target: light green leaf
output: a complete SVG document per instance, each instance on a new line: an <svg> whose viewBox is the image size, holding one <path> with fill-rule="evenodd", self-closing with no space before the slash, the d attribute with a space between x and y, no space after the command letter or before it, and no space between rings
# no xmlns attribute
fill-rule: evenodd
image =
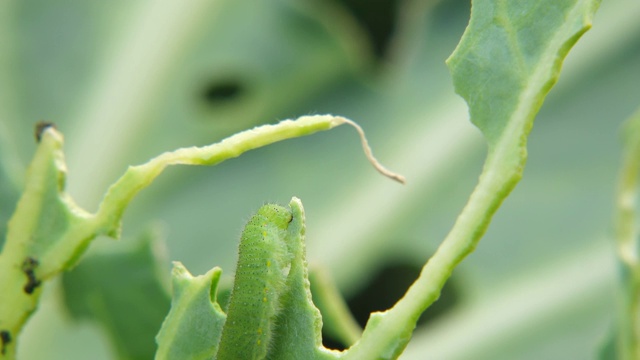
<svg viewBox="0 0 640 360"><path fill-rule="evenodd" d="M496 0L498 1L477 0L472 3L471 20L458 46L447 62L451 71L456 91L467 101L472 122L482 130L492 150L507 139L514 139L522 150L526 143L525 138L546 95L557 80L565 57L574 44L591 26L591 20L601 0L521 1Z"/></svg>
<svg viewBox="0 0 640 360"><path fill-rule="evenodd" d="M448 61L457 91L468 101L472 122L482 130L489 144L489 152L478 184L450 232L434 255L425 265L419 278L393 308L385 312L372 314L360 341L349 350L348 357L390 359L398 357L409 340L419 315L439 297L441 289L457 264L473 251L489 224L493 215L520 179L526 159L526 137L545 96L558 77L561 63L571 47L590 26L591 19L600 1L561 1L515 2L478 0L473 2L471 20L459 45ZM398 334L389 338L388 333Z"/></svg>
<svg viewBox="0 0 640 360"><path fill-rule="evenodd" d="M35 310L41 291L42 282L74 263L92 238L96 236L92 216L76 206L64 191L65 179L65 167L62 149L62 136L53 127L44 127L39 135L40 143L28 171L25 190L9 223L6 241L0 255L0 286L3 290L0 309L0 330L9 335L11 342L3 342L2 354L12 359L15 349L15 342L22 327L31 313Z"/></svg>
<svg viewBox="0 0 640 360"><path fill-rule="evenodd" d="M172 273L173 297L170 310L157 336L158 350L156 354L156 359L212 359L217 351L217 347L226 317L216 300L216 293L219 280L222 270L216 267L212 269L204 275L193 277L181 263L175 261Z"/></svg>

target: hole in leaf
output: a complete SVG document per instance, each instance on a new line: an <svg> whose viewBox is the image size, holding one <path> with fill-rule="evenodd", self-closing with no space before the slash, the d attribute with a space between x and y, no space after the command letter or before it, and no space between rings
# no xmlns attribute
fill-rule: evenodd
<svg viewBox="0 0 640 360"><path fill-rule="evenodd" d="M386 310L392 307L406 292L409 287L418 277L422 268L422 264L416 264L399 261L393 261L381 267L360 290L347 300L348 305L357 322L364 328L372 312ZM442 290L440 298L423 313L417 323L417 327L423 326L432 320L452 309L457 303L459 299L459 293L454 278L450 278ZM323 334L323 343L326 348L344 350L344 345Z"/></svg>
<svg viewBox="0 0 640 360"><path fill-rule="evenodd" d="M400 0L335 0L346 8L357 21L368 36L375 54L378 57L383 57L385 54L396 27L399 4Z"/></svg>
<svg viewBox="0 0 640 360"><path fill-rule="evenodd" d="M244 94L245 90L243 86L239 81L232 79L213 82L204 87L202 94L202 98L208 105L214 106L234 101L241 97Z"/></svg>

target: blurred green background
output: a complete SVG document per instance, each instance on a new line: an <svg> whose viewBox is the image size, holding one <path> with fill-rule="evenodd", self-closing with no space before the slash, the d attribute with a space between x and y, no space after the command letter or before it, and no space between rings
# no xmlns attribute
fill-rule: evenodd
<svg viewBox="0 0 640 360"><path fill-rule="evenodd" d="M237 0L141 1L0 1L0 229L3 233L21 190L24 170L35 148L33 125L40 120L53 121L65 135L69 193L85 208L94 212L104 191L130 165L141 163L162 152L185 146L205 145L256 125L307 114L334 113L361 123L379 160L408 178L404 187L379 176L364 159L355 131L345 128L273 145L211 168L173 167L135 200L125 215L123 241L98 238L86 258L141 248L133 239L155 231L164 241L153 245L165 257L156 270L167 278L171 260L181 260L193 274L201 274L217 264L227 277L233 272L240 229L251 213L265 202L287 203L291 196L302 198L307 214L307 247L309 262L327 267L347 299L359 300L354 310L386 308L385 298L397 299L449 230L477 180L486 151L482 137L469 122L465 103L454 93L444 61L454 49L469 19L470 1L365 0ZM559 81L543 105L529 140L529 159L523 180L503 205L476 251L457 268L441 300L427 311L428 319L418 328L402 359L592 359L611 331L615 309L616 274L610 235L613 197L620 156L619 126L640 103L640 2L618 0L604 1L592 28L570 53ZM118 357L104 329L64 304L83 303L81 295L63 292L60 280L47 285L40 309L29 322L21 338L18 353L21 359L109 359ZM167 299L151 291L122 310L136 312L136 306L165 306ZM117 285L129 274L106 271L105 280ZM377 288L378 295L363 291Z"/></svg>

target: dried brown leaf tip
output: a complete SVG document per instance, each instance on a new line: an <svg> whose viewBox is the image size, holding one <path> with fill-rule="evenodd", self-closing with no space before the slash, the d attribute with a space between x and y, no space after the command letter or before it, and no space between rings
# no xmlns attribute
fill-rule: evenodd
<svg viewBox="0 0 640 360"><path fill-rule="evenodd" d="M56 127L54 123L52 122L40 121L36 124L35 129L35 137L38 144L41 140L41 138L43 133L46 129L51 127L55 128Z"/></svg>

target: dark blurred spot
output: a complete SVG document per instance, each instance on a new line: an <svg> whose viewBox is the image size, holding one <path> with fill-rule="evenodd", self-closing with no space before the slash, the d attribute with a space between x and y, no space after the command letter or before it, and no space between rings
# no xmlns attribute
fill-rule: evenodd
<svg viewBox="0 0 640 360"><path fill-rule="evenodd" d="M322 335L322 342L324 347L328 349L339 350L341 351L346 349L346 347L340 342L334 339L330 336L323 332Z"/></svg>
<svg viewBox="0 0 640 360"><path fill-rule="evenodd" d="M410 285L416 280L420 273L422 265L399 261L395 261L382 266L370 280L352 297L347 300L348 305L357 322L364 328L369 317L372 312L386 310L392 307L399 299L403 297ZM417 322L417 327L424 326L430 321L445 313L454 307L460 298L454 278L448 280L443 289L440 298L425 311ZM323 335L323 344L328 348L341 350L345 347L340 343Z"/></svg>
<svg viewBox="0 0 640 360"><path fill-rule="evenodd" d="M459 32L459 36L461 36L465 29L468 23L471 10L471 2L467 0L450 0L452 1L440 2L433 9L432 16L430 16L430 20L433 24L433 28L438 28L445 29L453 27L457 28Z"/></svg>
<svg viewBox="0 0 640 360"><path fill-rule="evenodd" d="M228 309L231 293L233 279L226 279L230 281L221 281L218 285L216 297L217 302L225 313L229 310Z"/></svg>
<svg viewBox="0 0 640 360"><path fill-rule="evenodd" d="M418 277L422 268L422 265L400 262L396 263L390 263L380 269L374 276L369 283L364 286L354 297L348 300L349 307L358 321L364 328L371 312L385 310L393 306L405 293L410 286ZM442 293L438 301L431 305L423 314L418 321L418 325L424 324L429 320L433 319L450 309L458 300L458 292L454 283L450 279L443 288Z"/></svg>
<svg viewBox="0 0 640 360"><path fill-rule="evenodd" d="M208 104L213 106L218 105L236 100L244 94L244 88L239 81L232 79L211 82L205 86L202 92L202 99Z"/></svg>
<svg viewBox="0 0 640 360"><path fill-rule="evenodd" d="M27 282L23 288L23 291L27 294L32 294L36 288L42 284L40 280L36 277L35 273L35 269L38 267L39 263L36 259L31 257L27 257L22 264L22 270L27 278Z"/></svg>
<svg viewBox="0 0 640 360"><path fill-rule="evenodd" d="M351 15L355 18L368 36L375 54L378 57L383 57L385 54L396 27L400 0L335 0L347 9Z"/></svg>
<svg viewBox="0 0 640 360"><path fill-rule="evenodd" d="M6 349L9 343L11 343L12 339L10 332L5 330L1 330L3 331L0 331L0 343L1 341L0 348L0 352L1 356L6 354Z"/></svg>

